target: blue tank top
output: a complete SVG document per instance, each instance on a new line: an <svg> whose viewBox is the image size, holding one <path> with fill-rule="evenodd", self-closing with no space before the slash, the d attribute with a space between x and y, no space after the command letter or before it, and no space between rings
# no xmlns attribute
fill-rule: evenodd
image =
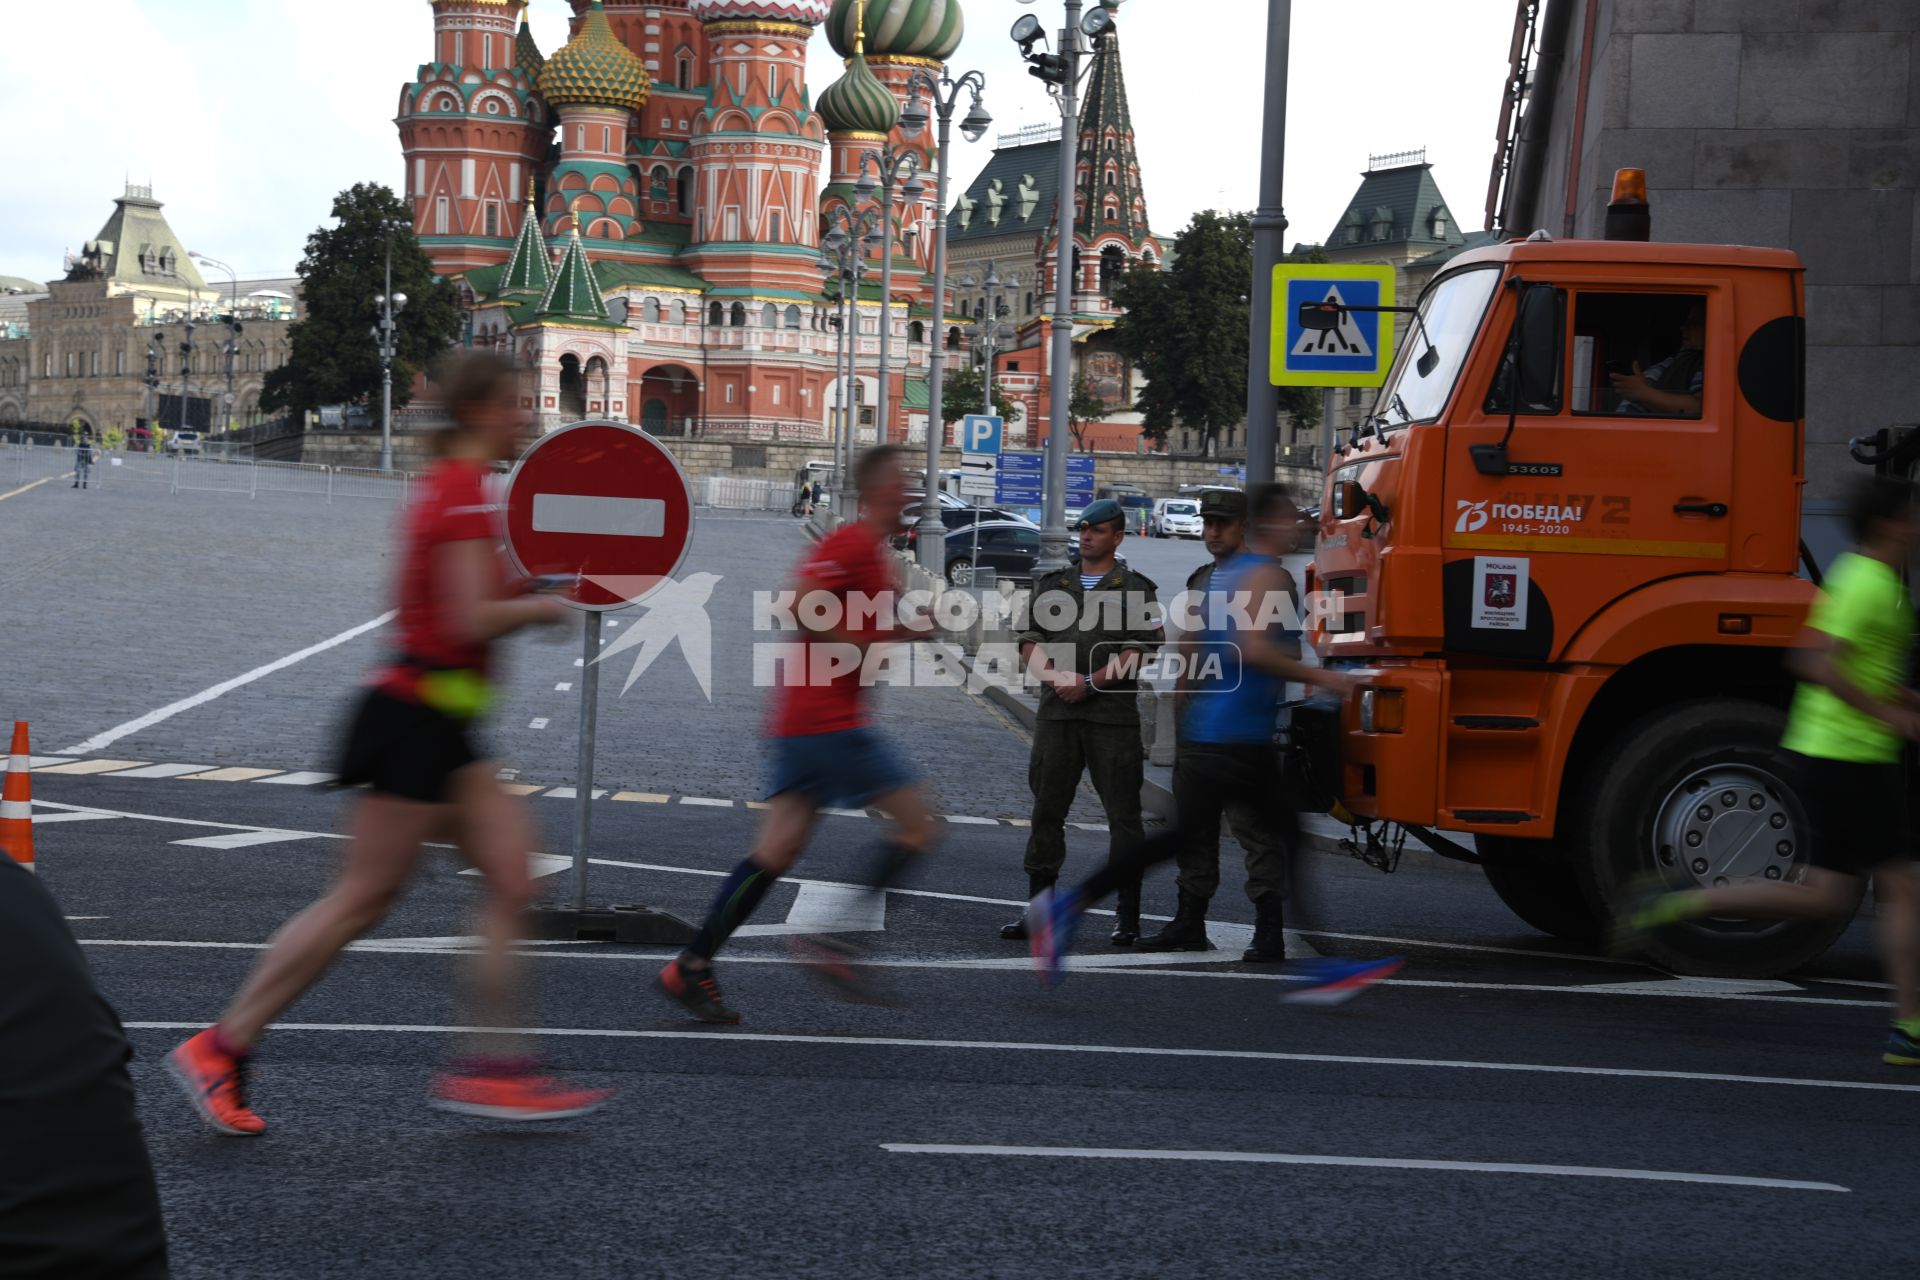
<svg viewBox="0 0 1920 1280"><path fill-rule="evenodd" d="M1274 739L1279 704L1284 699L1286 680L1242 662L1240 644L1249 634L1248 627L1262 623L1263 601L1235 598L1247 592L1246 581L1258 570L1275 563L1271 558L1241 551L1214 569L1208 584L1192 659L1199 677L1189 676L1190 697L1182 729L1188 741L1212 743L1267 744ZM1297 635L1298 629L1273 620L1269 628L1281 637ZM1283 596L1272 603L1275 609L1287 605Z"/></svg>

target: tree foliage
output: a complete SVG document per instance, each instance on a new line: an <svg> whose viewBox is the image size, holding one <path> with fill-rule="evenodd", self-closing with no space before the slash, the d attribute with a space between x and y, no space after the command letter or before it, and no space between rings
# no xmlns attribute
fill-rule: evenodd
<svg viewBox="0 0 1920 1280"><path fill-rule="evenodd" d="M1089 425L1106 419L1111 411L1108 405L1096 392L1089 378L1084 374L1077 374L1071 385L1068 407L1069 427L1077 449L1086 450L1085 431Z"/></svg>
<svg viewBox="0 0 1920 1280"><path fill-rule="evenodd" d="M984 377L981 369L970 367L956 371L948 371L943 379L942 408L943 422L950 425L966 415L983 413ZM1009 421L1016 415L1017 402L1006 395L1000 384L995 383L993 414Z"/></svg>
<svg viewBox="0 0 1920 1280"><path fill-rule="evenodd" d="M266 373L261 401L263 408L301 413L324 405L379 400L383 377L373 328L379 318L374 299L385 291L386 249L391 235L393 290L408 296L407 306L397 316L396 354L393 365L393 403L397 409L409 400L415 375L460 336L463 322L451 283L438 278L412 230L408 206L387 186L362 182L337 196L331 209L335 225L322 225L308 237L305 256L297 269L302 282L301 318L289 327L290 356L286 364Z"/></svg>
<svg viewBox="0 0 1920 1280"><path fill-rule="evenodd" d="M1146 384L1135 406L1144 416L1143 431L1160 441L1176 426L1198 430L1209 444L1245 419L1248 368L1249 296L1253 254L1252 215L1202 210L1176 239L1172 267L1163 271L1144 265L1126 273L1115 286L1114 302L1125 311L1112 330L1115 346L1132 361ZM1280 413L1307 428L1319 421L1320 391L1308 388L1280 388ZM1294 261L1325 261L1325 255L1317 247L1288 256Z"/></svg>

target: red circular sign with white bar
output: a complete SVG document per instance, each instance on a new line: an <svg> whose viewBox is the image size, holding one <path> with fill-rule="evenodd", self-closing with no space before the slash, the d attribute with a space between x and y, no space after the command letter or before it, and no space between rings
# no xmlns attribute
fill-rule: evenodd
<svg viewBox="0 0 1920 1280"><path fill-rule="evenodd" d="M692 501L686 477L673 456L651 436L629 425L608 420L573 423L536 440L521 457L506 481L506 546L515 565L528 576L581 575L578 586L564 594L570 605L602 612L628 607L668 582L678 571L689 549L692 529Z"/></svg>

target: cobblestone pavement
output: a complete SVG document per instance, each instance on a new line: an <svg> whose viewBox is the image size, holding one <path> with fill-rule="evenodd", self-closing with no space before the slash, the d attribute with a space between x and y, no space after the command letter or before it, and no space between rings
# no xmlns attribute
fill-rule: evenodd
<svg viewBox="0 0 1920 1280"><path fill-rule="evenodd" d="M389 608L394 502L275 493L171 492L165 483L120 479L80 493L52 482L0 502L0 716L30 720L35 752L51 755L379 618ZM788 518L701 511L684 572L718 575L712 599L713 676L709 701L676 647L621 695L632 659L622 654L602 666L597 787L757 800L762 783L761 728L770 691L753 684L752 592L779 588L808 545L800 524ZM392 632L381 626L91 751L119 759L327 771L339 718ZM878 724L917 761L945 811L1001 817L1027 812L1026 739L1003 712L958 688L890 688L875 691ZM583 632L578 627L507 642L500 703L487 732L499 755L530 781L574 784ZM606 642L645 615L636 609L607 616ZM1100 822L1098 804L1085 792L1072 819Z"/></svg>

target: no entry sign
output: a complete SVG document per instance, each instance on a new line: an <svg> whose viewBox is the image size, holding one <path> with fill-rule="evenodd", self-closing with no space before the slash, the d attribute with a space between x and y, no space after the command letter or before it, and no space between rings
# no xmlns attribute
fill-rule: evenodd
<svg viewBox="0 0 1920 1280"><path fill-rule="evenodd" d="M639 601L676 575L688 551L692 526L692 505L686 478L673 456L649 435L625 423L586 420L569 425L538 439L521 457L508 479L506 501L507 547L516 566L529 576L581 574L580 585L566 596L575 607L596 611L620 609Z"/></svg>

